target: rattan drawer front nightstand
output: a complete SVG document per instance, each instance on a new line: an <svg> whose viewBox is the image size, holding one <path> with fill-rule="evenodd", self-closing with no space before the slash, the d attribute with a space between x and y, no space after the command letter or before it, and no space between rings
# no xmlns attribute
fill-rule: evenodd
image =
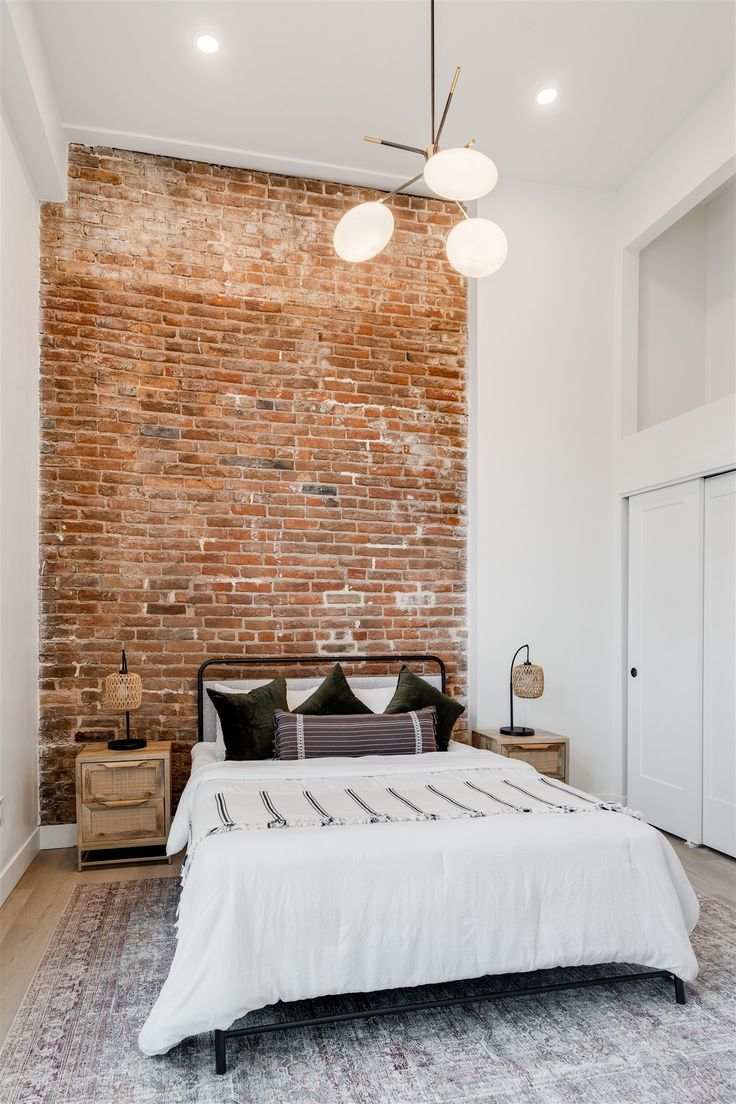
<svg viewBox="0 0 736 1104"><path fill-rule="evenodd" d="M150 798L158 794L163 795L165 791L165 757L150 759L138 759L121 763L107 760L89 762L83 761L81 765L81 788L82 802L87 805L96 802L111 806L123 799L130 801Z"/></svg>
<svg viewBox="0 0 736 1104"><path fill-rule="evenodd" d="M83 749L76 760L78 867L130 861L155 861L165 858L165 848L170 822L170 742L148 743L146 748L120 752L94 746Z"/></svg>
<svg viewBox="0 0 736 1104"><path fill-rule="evenodd" d="M569 775L569 739L556 734L539 730L531 737L516 737L502 734L497 730L472 731L473 746L511 758L530 763L539 772L567 783Z"/></svg>

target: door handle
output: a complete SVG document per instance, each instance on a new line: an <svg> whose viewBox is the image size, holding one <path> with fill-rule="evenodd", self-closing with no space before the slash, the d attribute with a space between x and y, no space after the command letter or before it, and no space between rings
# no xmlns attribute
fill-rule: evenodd
<svg viewBox="0 0 736 1104"><path fill-rule="evenodd" d="M632 667L630 672L631 676L631 677L636 678L638 674L638 671L636 667Z"/></svg>

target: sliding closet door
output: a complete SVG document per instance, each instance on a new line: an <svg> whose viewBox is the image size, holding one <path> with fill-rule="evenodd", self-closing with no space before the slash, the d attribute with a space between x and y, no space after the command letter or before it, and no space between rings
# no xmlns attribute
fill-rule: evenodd
<svg viewBox="0 0 736 1104"><path fill-rule="evenodd" d="M697 480L634 496L629 501L628 771L628 803L654 825L697 844L701 839L702 811L702 678L703 480Z"/></svg>
<svg viewBox="0 0 736 1104"><path fill-rule="evenodd" d="M736 471L705 480L704 604L703 779L703 843L736 857Z"/></svg>

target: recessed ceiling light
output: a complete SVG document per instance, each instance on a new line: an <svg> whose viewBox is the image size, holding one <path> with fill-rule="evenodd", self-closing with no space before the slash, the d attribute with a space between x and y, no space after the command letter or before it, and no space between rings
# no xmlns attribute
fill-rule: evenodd
<svg viewBox="0 0 736 1104"><path fill-rule="evenodd" d="M538 91L536 98L537 103L541 105L548 105L555 101L558 94L556 89L551 87L546 87Z"/></svg>
<svg viewBox="0 0 736 1104"><path fill-rule="evenodd" d="M197 36L196 41L196 45L199 50L206 54L215 54L219 49L219 43L216 37L210 34L202 34Z"/></svg>

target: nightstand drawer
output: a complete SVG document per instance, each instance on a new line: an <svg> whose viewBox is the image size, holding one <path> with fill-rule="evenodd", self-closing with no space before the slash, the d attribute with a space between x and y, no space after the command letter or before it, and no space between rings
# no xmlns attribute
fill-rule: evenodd
<svg viewBox="0 0 736 1104"><path fill-rule="evenodd" d="M526 748L517 746L510 747L506 753L507 757L529 763L538 771L543 774L564 776L564 746L551 746L547 748Z"/></svg>
<svg viewBox="0 0 736 1104"><path fill-rule="evenodd" d="M85 803L81 806L80 847L133 841L166 840L166 820L165 799L163 795L157 798L117 798L101 803Z"/></svg>
<svg viewBox="0 0 736 1104"><path fill-rule="evenodd" d="M100 762L83 763L81 767L81 801L83 805L94 804L107 805L111 810L122 801L133 802L147 801L158 798L163 799L165 792L165 759L146 758L137 761L133 760L118 763Z"/></svg>
<svg viewBox="0 0 736 1104"><path fill-rule="evenodd" d="M551 732L537 730L532 736L510 735L499 730L481 731L472 732L473 745L478 748L496 753L502 756L528 763L540 773L564 782L568 782L569 772L569 739Z"/></svg>

